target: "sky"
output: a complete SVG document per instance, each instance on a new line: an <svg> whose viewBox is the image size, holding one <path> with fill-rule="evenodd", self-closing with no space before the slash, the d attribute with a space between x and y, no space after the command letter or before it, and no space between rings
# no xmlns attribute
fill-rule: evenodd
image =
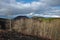
<svg viewBox="0 0 60 40"><path fill-rule="evenodd" d="M37 0L15 0L18 2L30 3L34 2L35 1L39 1Z"/></svg>
<svg viewBox="0 0 60 40"><path fill-rule="evenodd" d="M22 16L20 15L25 16L36 16L49 17L59 17L60 19L60 0L0 0L0 17L3 18L13 18L17 16Z"/></svg>

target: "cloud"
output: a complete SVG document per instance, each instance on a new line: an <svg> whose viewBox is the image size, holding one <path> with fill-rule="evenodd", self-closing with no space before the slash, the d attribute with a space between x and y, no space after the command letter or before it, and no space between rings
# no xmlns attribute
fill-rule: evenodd
<svg viewBox="0 0 60 40"><path fill-rule="evenodd" d="M47 5L56 6L60 6L60 0L40 0L43 2L49 4Z"/></svg>
<svg viewBox="0 0 60 40"><path fill-rule="evenodd" d="M21 14L19 13L23 14L27 13L26 14L28 13L35 12L35 11L43 9L43 8L47 9L46 8L42 6L45 6L45 4L38 2L26 3L25 4L23 3L16 2L16 4L11 3L13 4L9 3L9 4L2 1L0 4L2 6L0 8L3 9L2 8L6 9L6 11L9 15L9 13L12 14ZM40 9L40 8L41 8L42 9ZM2 11L2 12L3 12L4 11Z"/></svg>
<svg viewBox="0 0 60 40"><path fill-rule="evenodd" d="M17 2L16 0L9 0L11 1L5 0L0 0L0 15L6 16L10 17L10 18L15 17L19 15L27 15L32 16L30 15L40 14L38 16L42 14L43 15L60 15L60 9L56 8L58 7L54 8L56 7L54 6L59 6L60 4L58 1L60 0L46 0L34 1L30 3ZM54 7L52 7L53 5ZM11 16L12 16L13 17L11 17Z"/></svg>

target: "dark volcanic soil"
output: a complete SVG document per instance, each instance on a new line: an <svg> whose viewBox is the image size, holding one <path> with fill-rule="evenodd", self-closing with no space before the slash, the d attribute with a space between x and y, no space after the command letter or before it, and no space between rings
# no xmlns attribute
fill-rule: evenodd
<svg viewBox="0 0 60 40"><path fill-rule="evenodd" d="M30 36L19 33L18 33L14 31L0 31L0 40L51 40L49 39L45 38L47 39L43 38L39 38L35 36Z"/></svg>

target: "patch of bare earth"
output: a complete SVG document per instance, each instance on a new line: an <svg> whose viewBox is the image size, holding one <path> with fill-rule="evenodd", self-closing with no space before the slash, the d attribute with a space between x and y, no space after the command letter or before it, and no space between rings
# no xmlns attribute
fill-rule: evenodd
<svg viewBox="0 0 60 40"><path fill-rule="evenodd" d="M24 35L24 34L13 31L5 31L1 30L0 33L0 40L51 40L49 39L40 37L28 35Z"/></svg>

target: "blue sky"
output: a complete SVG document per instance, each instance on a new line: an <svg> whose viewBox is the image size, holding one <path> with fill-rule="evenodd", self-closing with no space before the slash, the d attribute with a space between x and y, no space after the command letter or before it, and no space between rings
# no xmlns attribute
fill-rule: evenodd
<svg viewBox="0 0 60 40"><path fill-rule="evenodd" d="M8 18L13 17L14 19L14 17L22 15L23 17L23 15L28 16L36 16L49 17L60 17L60 0L0 0L0 15L2 15L5 19L5 15L7 19L8 16Z"/></svg>
<svg viewBox="0 0 60 40"><path fill-rule="evenodd" d="M15 0L18 2L30 3L34 1L39 1L37 0Z"/></svg>

